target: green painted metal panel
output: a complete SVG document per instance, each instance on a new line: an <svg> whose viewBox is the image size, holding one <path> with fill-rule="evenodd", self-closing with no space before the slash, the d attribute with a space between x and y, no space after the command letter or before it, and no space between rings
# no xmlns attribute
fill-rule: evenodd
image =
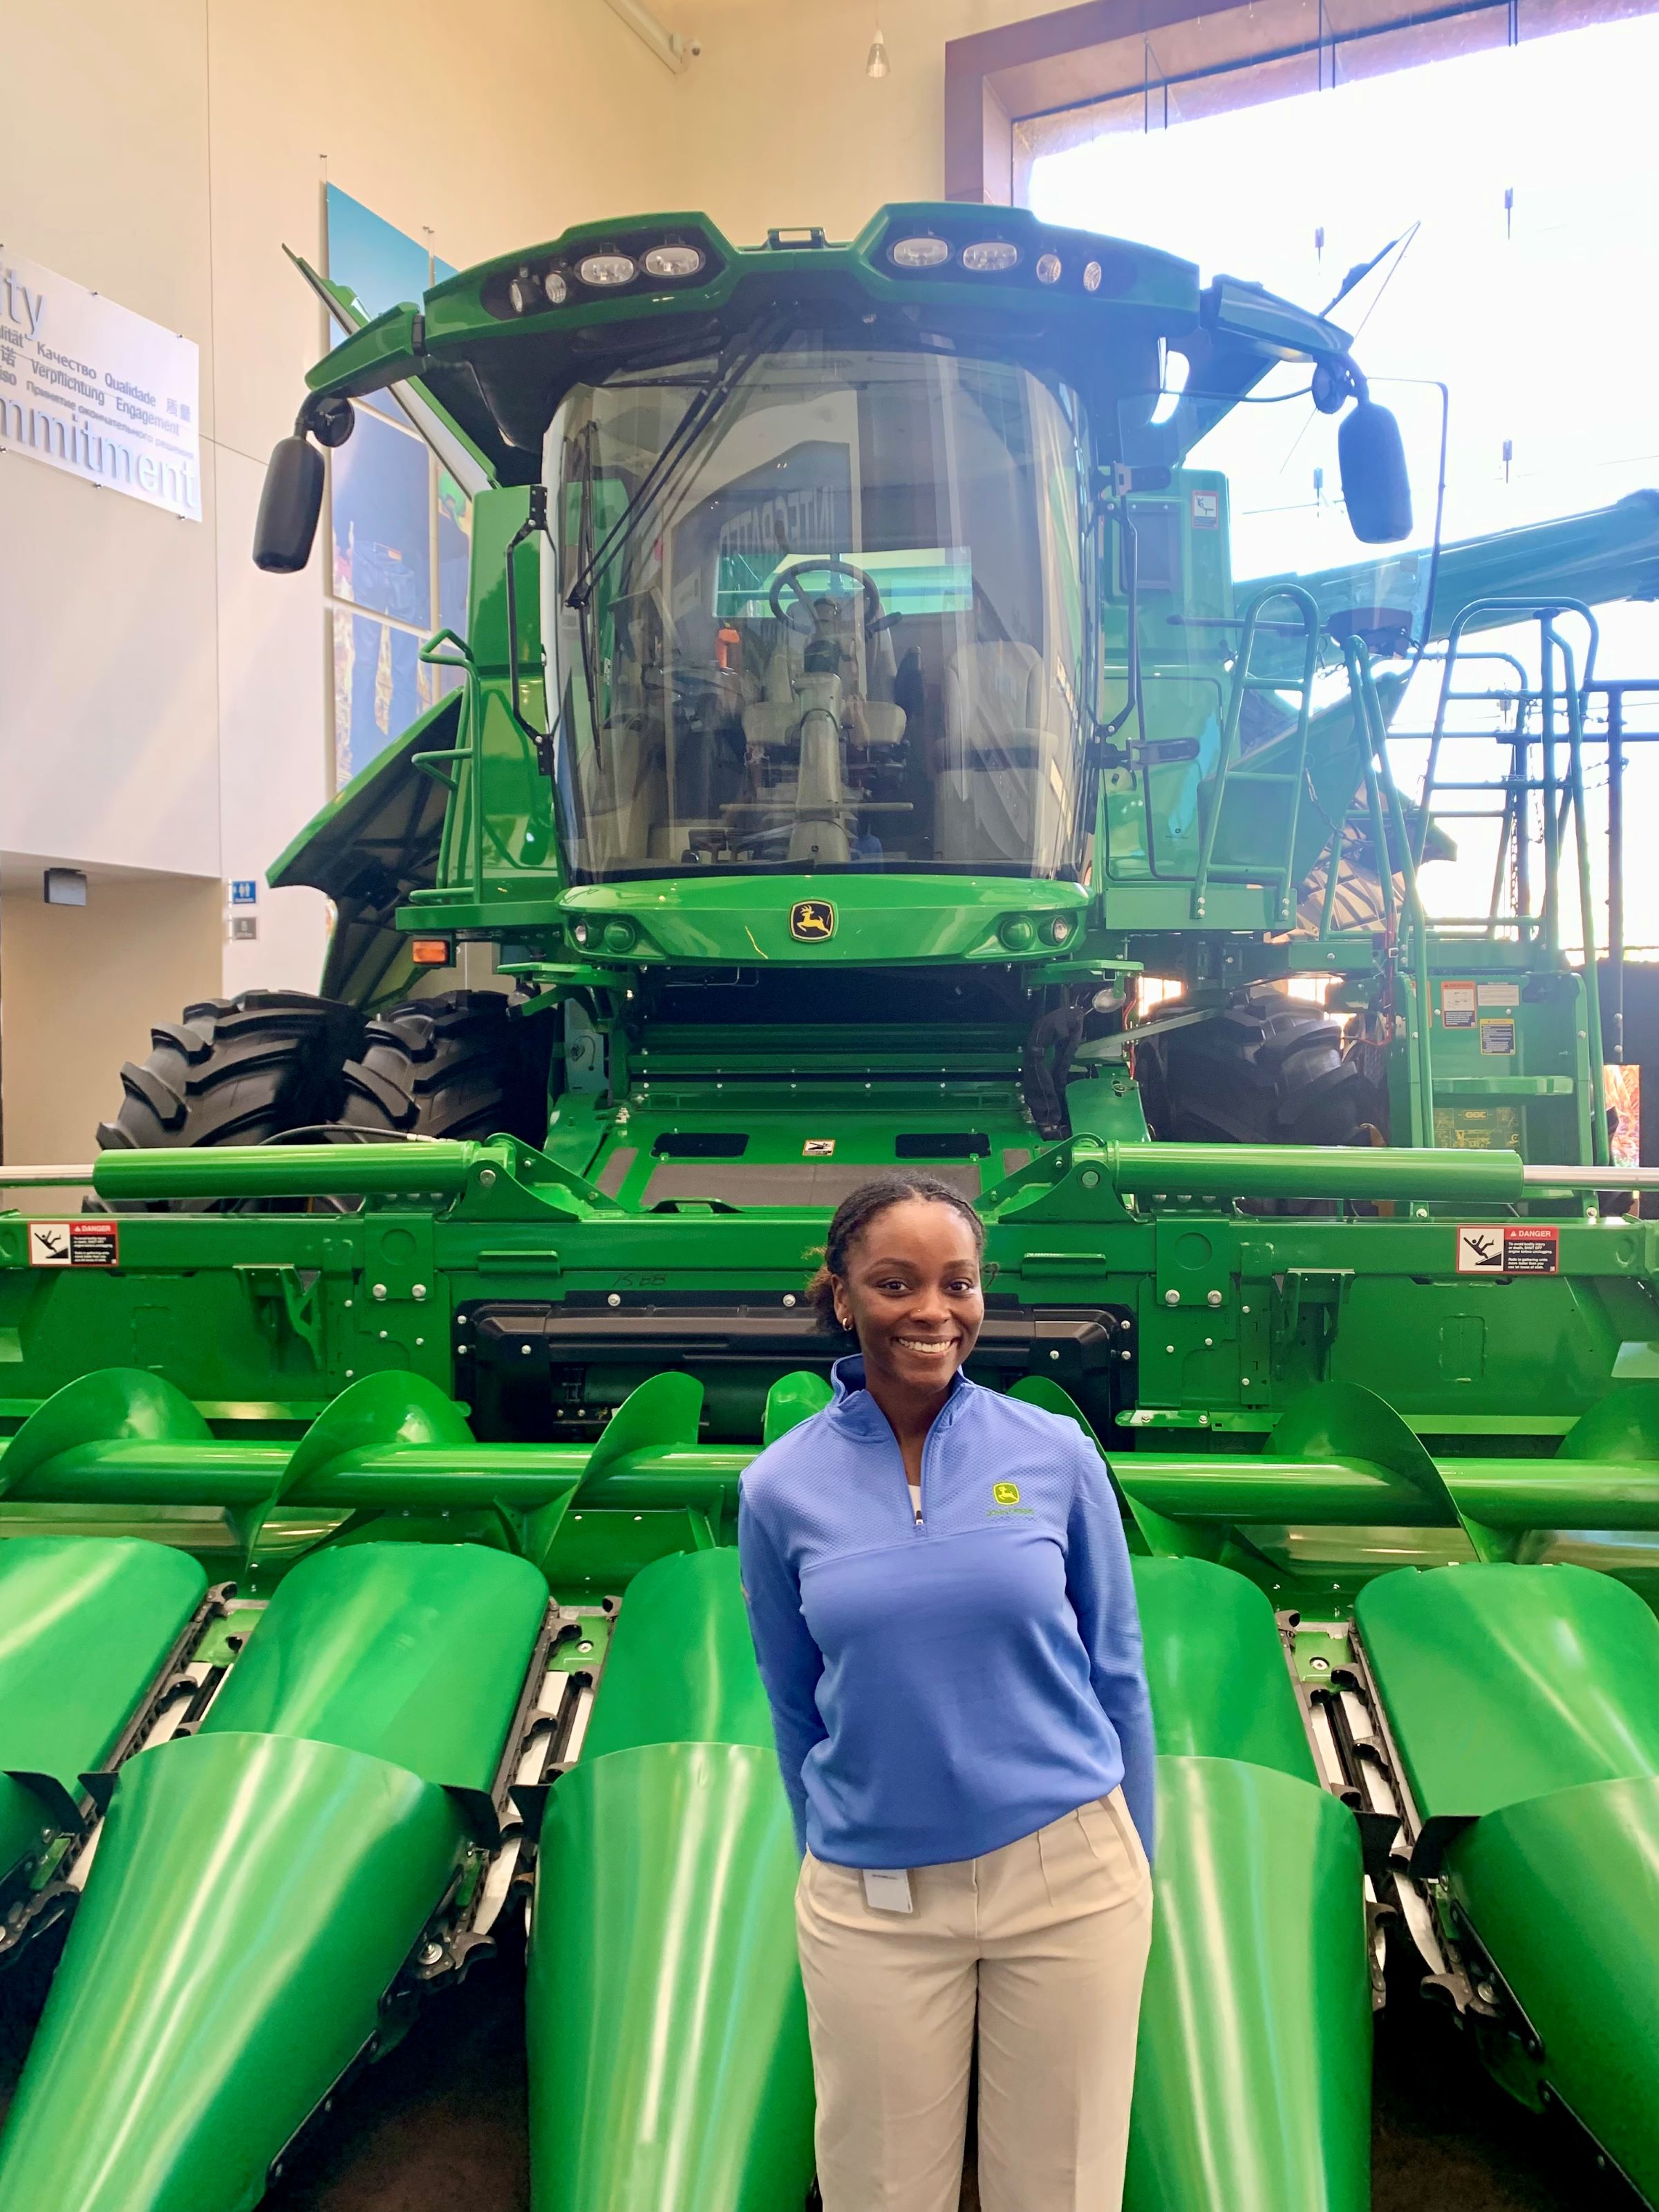
<svg viewBox="0 0 1659 2212"><path fill-rule="evenodd" d="M534 2208L544 2212L799 2212L813 2166L811 2066L795 1944L793 1899L799 1864L789 1813L773 1751L739 1742L650 1743L585 1762L556 1786L541 1849L527 1996Z"/></svg>
<svg viewBox="0 0 1659 2212"><path fill-rule="evenodd" d="M1636 1594L1610 1577L1578 1566L1492 1564L1393 1573L1371 1583L1359 1595L1355 1612L1422 1816L1485 1814L1508 1804L1586 1784L1659 1774L1659 1622Z"/></svg>
<svg viewBox="0 0 1659 2212"><path fill-rule="evenodd" d="M0 1879L9 1875L50 1840L54 1828L53 1814L39 1795L7 1774L0 1773Z"/></svg>
<svg viewBox="0 0 1659 2212"><path fill-rule="evenodd" d="M769 1711L757 1666L743 1601L737 1552L722 1548L665 1557L641 1571L629 1588L608 1656L584 1748L586 1759L651 1744L698 1741L752 1745L775 1756Z"/></svg>
<svg viewBox="0 0 1659 2212"><path fill-rule="evenodd" d="M205 1594L206 1577L199 1564L181 1553L140 1539L23 1538L0 1545L0 1771L45 1772L74 1792L81 1773L100 1765Z"/></svg>
<svg viewBox="0 0 1659 2212"><path fill-rule="evenodd" d="M461 1819L450 1796L401 1768L331 1743L220 1733L164 1745L123 1769L94 1865L0 2144L0 2202L11 2212L248 2212L264 2193L269 2165L380 2026L380 2003L445 1888L462 1842Z"/></svg>
<svg viewBox="0 0 1659 2212"><path fill-rule="evenodd" d="M1544 2045L1542 2070L1550 2085L1625 2169L1647 2199L1659 2202L1659 1948L1655 1945L1655 1868L1659 1865L1659 1778L1643 1777L1585 1784L1511 1805L1487 1814L1449 1844L1446 1862L1455 1890Z"/></svg>
<svg viewBox="0 0 1659 2212"><path fill-rule="evenodd" d="M283 1582L202 1726L202 1734L258 1732L309 1738L393 1761L428 1783L483 1790L490 1786L547 1603L546 1584L526 1560L480 1547L365 1543L314 1553L300 1563Z"/></svg>
<svg viewBox="0 0 1659 2212"><path fill-rule="evenodd" d="M1161 1756L1158 1761L1158 1850L1153 1937L1141 2019L1124 2212L1364 2212L1369 2203L1370 2008L1358 1829L1347 1811L1326 1791L1265 1767L1230 1759Z"/></svg>
<svg viewBox="0 0 1659 2212"><path fill-rule="evenodd" d="M1257 1587L1233 1571L1196 1559L1137 1559L1132 1561L1159 1753L1247 1760L1312 1784L1317 1778L1270 1602Z"/></svg>

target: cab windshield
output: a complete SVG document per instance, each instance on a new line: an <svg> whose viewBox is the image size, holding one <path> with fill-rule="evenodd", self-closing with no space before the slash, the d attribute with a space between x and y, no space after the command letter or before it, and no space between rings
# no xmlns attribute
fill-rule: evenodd
<svg viewBox="0 0 1659 2212"><path fill-rule="evenodd" d="M544 623L560 699L557 781L568 858L578 880L719 870L883 870L1075 877L1084 859L1079 802L1089 669L1088 453L1081 410L1070 389L1006 362L852 348L806 337L773 350L653 368L572 391L550 428L546 455L554 546L544 571Z"/></svg>

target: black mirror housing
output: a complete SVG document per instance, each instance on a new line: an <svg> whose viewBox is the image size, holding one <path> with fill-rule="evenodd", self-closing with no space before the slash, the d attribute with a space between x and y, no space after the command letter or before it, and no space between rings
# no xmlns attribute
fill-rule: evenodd
<svg viewBox="0 0 1659 2212"><path fill-rule="evenodd" d="M324 465L321 453L305 436L295 434L278 441L272 452L264 486L256 525L253 550L254 565L265 573L294 574L304 570L310 559L319 518L324 482Z"/></svg>
<svg viewBox="0 0 1659 2212"><path fill-rule="evenodd" d="M1401 434L1393 412L1367 398L1360 398L1338 427L1338 451L1341 487L1351 526L1361 543L1376 544L1397 543L1410 536L1413 524L1411 489Z"/></svg>

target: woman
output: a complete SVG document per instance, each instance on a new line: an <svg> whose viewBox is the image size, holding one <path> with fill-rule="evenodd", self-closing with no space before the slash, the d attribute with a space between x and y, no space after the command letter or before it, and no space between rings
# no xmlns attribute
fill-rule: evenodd
<svg viewBox="0 0 1659 2212"><path fill-rule="evenodd" d="M826 1325L859 1346L835 1366L833 1402L763 1452L743 1478L738 1540L750 1622L804 1861L796 1911L817 2093L817 2152L824 2212L955 2212L960 2184L970 2061L977 2027L979 2183L983 2212L1113 2212L1121 2200L1141 1981L1150 1935L1154 1743L1122 1523L1100 1458L1077 1425L968 1382L960 1372L983 1322L981 1219L959 1194L932 1176L890 1175L865 1184L838 1208L811 1293Z"/></svg>

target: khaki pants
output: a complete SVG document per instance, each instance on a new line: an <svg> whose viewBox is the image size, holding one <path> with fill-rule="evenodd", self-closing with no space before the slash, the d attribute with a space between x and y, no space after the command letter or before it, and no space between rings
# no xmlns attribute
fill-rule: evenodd
<svg viewBox="0 0 1659 2212"><path fill-rule="evenodd" d="M970 2062L977 2021L979 2061L979 2184L982 2212L1116 2212L1122 2190L1140 1994L1151 1933L1152 1888L1146 1859L1120 1790L982 1858L912 1869L910 1916L871 1909L860 1871L806 1856L797 1890L797 1924L816 2077L817 2169L825 2212L956 2212L961 2183Z"/></svg>

